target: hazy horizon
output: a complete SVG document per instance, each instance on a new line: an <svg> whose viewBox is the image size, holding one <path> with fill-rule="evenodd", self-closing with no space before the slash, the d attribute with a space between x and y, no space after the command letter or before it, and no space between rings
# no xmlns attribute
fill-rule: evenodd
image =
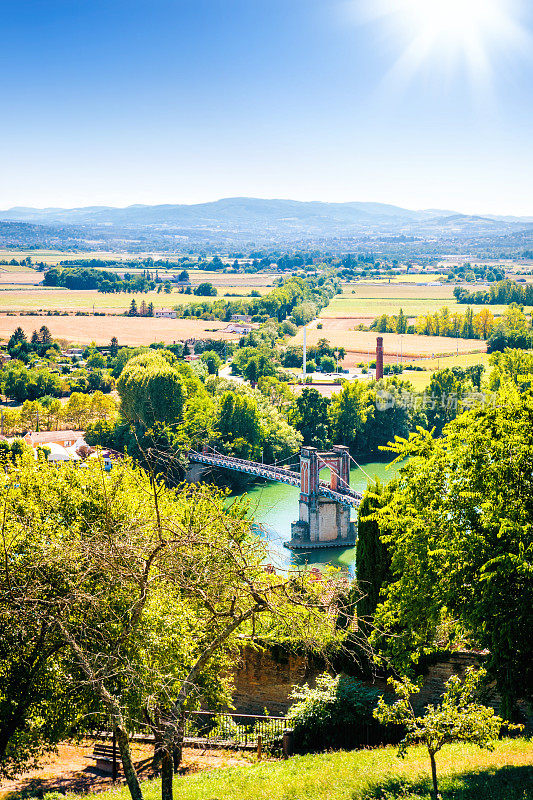
<svg viewBox="0 0 533 800"><path fill-rule="evenodd" d="M255 195L236 195L232 196L223 196L201 200L190 203L177 201L149 203L134 202L121 205L114 205L106 202L76 206L63 206L55 205L39 206L27 203L1 208L0 211L12 211L18 209L33 209L37 211L58 210L72 210L88 208L106 208L118 210L142 206L150 207L167 206L188 206L205 205L222 201L239 199L246 200L303 202L301 203L322 203L334 205L339 204L372 204L396 207L407 211L422 212L432 212L439 211L483 217L484 216L490 217L495 216L533 217L533 212L529 214L508 214L491 211L468 211L458 208L444 208L440 206L435 206L424 208L413 208L401 203L391 203L387 201L361 199L339 200L324 200L316 197L303 200L293 197L262 197Z"/></svg>

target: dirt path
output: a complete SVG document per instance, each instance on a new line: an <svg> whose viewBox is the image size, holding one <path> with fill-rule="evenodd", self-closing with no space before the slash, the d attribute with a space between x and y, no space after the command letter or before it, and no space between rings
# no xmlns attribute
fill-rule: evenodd
<svg viewBox="0 0 533 800"><path fill-rule="evenodd" d="M42 797L45 793L55 791L84 793L90 791L104 790L112 785L111 778L96 770L90 757L94 746L94 741L77 745L63 744L59 746L58 753L45 759L39 769L25 773L17 780L0 783L0 800L28 797ZM185 749L180 774L189 774L207 769L239 765L248 761L251 756L233 751L203 751L196 749ZM151 753L151 749L137 746L135 756L147 758Z"/></svg>

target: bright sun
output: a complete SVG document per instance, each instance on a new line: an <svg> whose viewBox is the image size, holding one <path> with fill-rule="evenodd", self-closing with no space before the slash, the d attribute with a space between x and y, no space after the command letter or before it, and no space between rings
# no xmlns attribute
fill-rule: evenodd
<svg viewBox="0 0 533 800"><path fill-rule="evenodd" d="M518 6L523 0L355 0L356 12L362 22L371 22L380 19L388 23L396 40L403 43L395 68L396 72L406 77L415 72L429 59L438 60L449 68L454 64L463 63L474 77L483 78L489 75L492 57L499 51L513 47L517 49L525 46L527 37L518 20Z"/></svg>
<svg viewBox="0 0 533 800"><path fill-rule="evenodd" d="M489 44L491 39L496 39L500 34L504 34L509 22L509 16L506 9L504 0L404 0L405 27L410 28L413 36L432 46L461 48L466 51L475 47L485 49Z"/></svg>

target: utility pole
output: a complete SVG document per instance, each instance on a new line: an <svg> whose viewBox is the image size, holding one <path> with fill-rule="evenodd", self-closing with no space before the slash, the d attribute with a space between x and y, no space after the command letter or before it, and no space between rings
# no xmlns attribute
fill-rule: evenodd
<svg viewBox="0 0 533 800"><path fill-rule="evenodd" d="M304 326L303 331L303 375L304 381L305 383L306 373L306 326Z"/></svg>

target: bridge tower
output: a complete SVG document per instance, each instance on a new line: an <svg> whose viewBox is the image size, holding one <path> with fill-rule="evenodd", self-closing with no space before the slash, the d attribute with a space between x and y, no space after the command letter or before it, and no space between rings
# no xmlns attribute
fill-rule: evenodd
<svg viewBox="0 0 533 800"><path fill-rule="evenodd" d="M291 524L291 540L285 545L290 549L303 549L333 547L346 547L355 544L355 526L350 520L350 507L332 498L319 493L320 480L319 473L321 468L328 466L331 471L330 488L334 491L342 492L349 483L350 461L348 448L342 445L335 445L331 451L321 452L312 447L303 447L300 456L300 481L299 520Z"/></svg>

